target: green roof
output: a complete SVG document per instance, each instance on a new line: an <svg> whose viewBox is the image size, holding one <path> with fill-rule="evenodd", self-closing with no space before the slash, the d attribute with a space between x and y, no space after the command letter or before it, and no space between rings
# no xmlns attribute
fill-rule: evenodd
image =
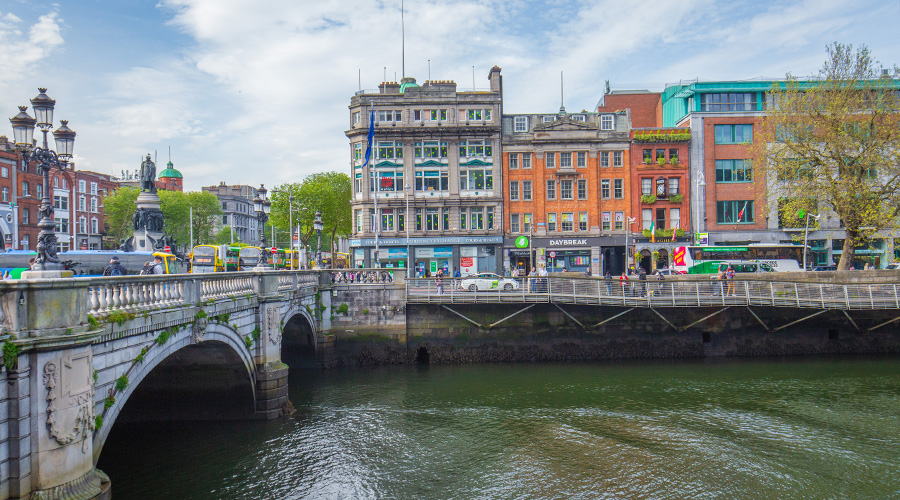
<svg viewBox="0 0 900 500"><path fill-rule="evenodd" d="M159 177L160 179L165 178L183 178L183 175L176 169L171 161L167 163L167 168L160 172Z"/></svg>

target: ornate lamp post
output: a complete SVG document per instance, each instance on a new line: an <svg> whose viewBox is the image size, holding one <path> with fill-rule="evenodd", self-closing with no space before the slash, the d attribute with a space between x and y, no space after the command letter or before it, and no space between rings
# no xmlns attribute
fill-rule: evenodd
<svg viewBox="0 0 900 500"><path fill-rule="evenodd" d="M33 271L59 270L63 268L57 256L57 243L55 232L54 214L50 196L49 173L53 167L65 171L72 156L76 133L67 126L68 121L62 120L59 128L53 132L56 143L56 152L49 149L48 142L48 133L53 125L53 112L56 101L46 96L46 88L39 88L40 94L30 101L38 119L33 118L26 113L27 106L19 106L19 113L9 120L13 129L16 148L21 154L24 163L36 163L42 174L42 198L39 210L41 218L37 226L41 229L37 246L37 256L32 267ZM32 144L35 124L43 131L43 147L37 147Z"/></svg>
<svg viewBox="0 0 900 500"><path fill-rule="evenodd" d="M321 212L317 210L314 221L314 228L317 234L317 242L316 263L316 267L321 267L321 231L323 230L324 226L323 222L321 218Z"/></svg>
<svg viewBox="0 0 900 500"><path fill-rule="evenodd" d="M258 190L258 194L254 200L254 207L260 228L261 251L258 260L257 267L267 267L267 256L266 258L267 249L264 226L268 219L271 208L271 202L266 198L267 191L262 184Z"/></svg>

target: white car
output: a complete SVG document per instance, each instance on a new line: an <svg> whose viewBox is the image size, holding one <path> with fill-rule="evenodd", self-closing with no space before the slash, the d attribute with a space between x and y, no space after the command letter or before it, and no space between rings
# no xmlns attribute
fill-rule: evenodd
<svg viewBox="0 0 900 500"><path fill-rule="evenodd" d="M460 288L471 291L488 290L495 290L499 289L508 291L518 289L520 285L516 280L509 278L504 278L494 273L478 273L480 274L471 275L461 280L460 284Z"/></svg>

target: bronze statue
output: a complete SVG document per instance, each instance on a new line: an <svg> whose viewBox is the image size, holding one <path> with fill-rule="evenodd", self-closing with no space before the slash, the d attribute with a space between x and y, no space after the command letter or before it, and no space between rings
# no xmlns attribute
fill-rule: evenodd
<svg viewBox="0 0 900 500"><path fill-rule="evenodd" d="M155 164L151 159L150 154L147 154L146 159L141 164L140 170L141 190L151 193L156 193L156 188L155 184L156 176L156 169Z"/></svg>

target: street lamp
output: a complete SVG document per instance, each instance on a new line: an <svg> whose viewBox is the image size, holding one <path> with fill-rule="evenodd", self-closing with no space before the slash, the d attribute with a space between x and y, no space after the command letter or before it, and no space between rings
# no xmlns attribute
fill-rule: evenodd
<svg viewBox="0 0 900 500"><path fill-rule="evenodd" d="M257 267L267 267L267 259L266 254L267 252L264 226L268 219L271 208L271 203L266 196L267 191L261 183L257 197L253 200L254 204L254 209L256 213L260 229L260 240L261 250L257 264ZM273 263L274 265L274 256Z"/></svg>
<svg viewBox="0 0 900 500"><path fill-rule="evenodd" d="M628 261L630 258L631 250L630 252L629 242L630 226L636 221L636 217L627 217L626 234L626 239L625 243L626 249L625 248L626 258L626 273L628 270Z"/></svg>
<svg viewBox="0 0 900 500"><path fill-rule="evenodd" d="M323 230L324 226L323 222L321 218L321 212L317 210L315 214L314 224L314 228L317 234L317 240L316 265L317 267L321 267L321 231Z"/></svg>
<svg viewBox="0 0 900 500"><path fill-rule="evenodd" d="M812 217L816 219L817 222L820 218L822 214L814 215L808 212L806 214L806 220L804 237L803 260L803 270L806 271L807 269L807 253L808 242L809 222L809 218Z"/></svg>
<svg viewBox="0 0 900 500"><path fill-rule="evenodd" d="M408 279L412 278L412 273L411 262L412 256L410 252L410 228L409 224L411 219L409 204L409 195L411 187L407 182L404 188L406 199L406 211L404 215L404 224L406 232L407 250L407 256L406 260L407 274Z"/></svg>
<svg viewBox="0 0 900 500"><path fill-rule="evenodd" d="M39 88L40 94L30 101L37 117L33 118L26 113L27 106L19 106L19 113L10 119L16 148L21 153L23 164L36 163L42 174L42 198L39 212L41 218L37 226L41 229L37 246L37 255L31 269L36 271L64 269L57 256L57 245L49 185L49 172L54 167L62 171L68 167L68 162L72 157L76 133L67 126L68 121L62 120L59 128L53 132L56 144L56 152L49 149L47 135L53 125L53 112L56 101L46 96L46 88ZM43 134L43 147L37 147L32 144L35 124L39 127Z"/></svg>

